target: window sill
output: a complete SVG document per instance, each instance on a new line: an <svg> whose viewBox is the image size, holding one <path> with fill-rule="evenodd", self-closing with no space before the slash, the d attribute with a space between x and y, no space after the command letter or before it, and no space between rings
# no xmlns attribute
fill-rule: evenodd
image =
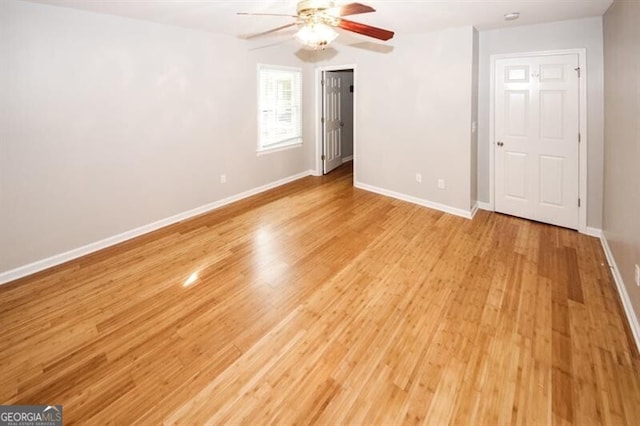
<svg viewBox="0 0 640 426"><path fill-rule="evenodd" d="M257 151L257 156L267 155L273 153L291 149L299 148L302 147L302 142L298 142L300 143L291 144L283 146L279 146L260 150Z"/></svg>

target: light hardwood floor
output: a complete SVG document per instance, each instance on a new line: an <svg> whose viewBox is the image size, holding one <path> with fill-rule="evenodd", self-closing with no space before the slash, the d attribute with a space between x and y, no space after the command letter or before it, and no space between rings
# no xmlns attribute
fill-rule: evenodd
<svg viewBox="0 0 640 426"><path fill-rule="evenodd" d="M498 424L640 424L640 359L632 340L598 240L568 230L482 211L471 221L352 188L350 167L346 166L324 178L311 177L28 278L0 287L0 404L63 404L65 424L245 423L250 424ZM198 277L190 286L184 283L196 272Z"/></svg>

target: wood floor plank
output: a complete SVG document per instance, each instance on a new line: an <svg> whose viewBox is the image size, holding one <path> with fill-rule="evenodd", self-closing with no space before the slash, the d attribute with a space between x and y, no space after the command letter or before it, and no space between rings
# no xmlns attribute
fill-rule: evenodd
<svg viewBox="0 0 640 426"><path fill-rule="evenodd" d="M636 424L640 414L640 360L599 240L568 230L481 210L472 221L353 188L350 164L327 176L304 179L0 287L0 404L62 404L68 424L518 424Z"/></svg>

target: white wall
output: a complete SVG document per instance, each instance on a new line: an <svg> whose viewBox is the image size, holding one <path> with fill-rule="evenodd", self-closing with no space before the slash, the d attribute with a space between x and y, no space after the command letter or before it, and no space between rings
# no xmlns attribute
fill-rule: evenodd
<svg viewBox="0 0 640 426"><path fill-rule="evenodd" d="M604 127L603 112L603 56L602 17L592 18L480 32L480 64L478 172L478 196L480 201L489 203L489 173L490 144L489 137L490 67L490 55L498 54L580 48L587 48L587 57L588 85L587 89L588 105L588 163L587 190L588 194L587 215L587 226L597 228L602 228L602 196Z"/></svg>
<svg viewBox="0 0 640 426"><path fill-rule="evenodd" d="M472 103L472 69L473 27L465 27L417 35L406 36L398 35L382 49L371 43L363 43L356 47L340 45L308 57L310 71L322 66L356 64L356 102L355 165L358 182L469 212L471 199L470 176L470 134ZM439 178L446 179L446 190L439 190L436 183ZM416 182L415 175L422 172L422 184ZM309 160L312 165L315 158Z"/></svg>
<svg viewBox="0 0 640 426"><path fill-rule="evenodd" d="M479 33L475 28L473 31L473 37L472 80L472 102L471 121L476 124L476 128L471 130L471 134L470 138L471 142L470 171L470 189L471 191L470 204L471 209L477 204L478 198L478 138L478 131L477 127L478 119L478 106L479 84Z"/></svg>
<svg viewBox="0 0 640 426"><path fill-rule="evenodd" d="M640 345L640 330L638 326L640 311L640 288L634 284L634 265L640 265L640 75L640 2L615 1L604 17L605 67L605 145L604 178L604 221L603 228L606 239L613 255L619 276L618 282L623 288L623 302L631 316L629 302L635 314L635 328L632 323L638 344Z"/></svg>
<svg viewBox="0 0 640 426"><path fill-rule="evenodd" d="M33 3L1 1L0 10L0 273L70 250L306 170L307 147L256 157L256 63L301 66L299 59L286 50L268 49L250 51L244 41L226 36ZM227 173L227 184L220 185L220 173Z"/></svg>

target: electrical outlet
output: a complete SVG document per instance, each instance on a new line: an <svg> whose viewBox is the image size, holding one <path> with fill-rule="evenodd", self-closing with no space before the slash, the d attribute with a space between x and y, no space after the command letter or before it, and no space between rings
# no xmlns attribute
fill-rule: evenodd
<svg viewBox="0 0 640 426"><path fill-rule="evenodd" d="M416 173L415 177L416 181L416 182L421 183L422 183L422 174L420 173Z"/></svg>
<svg viewBox="0 0 640 426"><path fill-rule="evenodd" d="M438 188L441 189L445 189L445 180L443 179L438 179L437 184Z"/></svg>
<svg viewBox="0 0 640 426"><path fill-rule="evenodd" d="M225 174L221 174L220 177L220 183L222 184L226 183L226 176Z"/></svg>
<svg viewBox="0 0 640 426"><path fill-rule="evenodd" d="M637 286L640 286L640 265L636 264L635 265L635 282Z"/></svg>

